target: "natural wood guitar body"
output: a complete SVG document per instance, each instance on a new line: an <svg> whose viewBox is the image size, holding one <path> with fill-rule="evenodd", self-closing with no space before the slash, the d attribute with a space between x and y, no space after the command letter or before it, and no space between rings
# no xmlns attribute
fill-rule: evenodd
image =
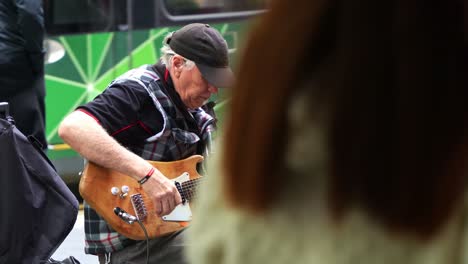
<svg viewBox="0 0 468 264"><path fill-rule="evenodd" d="M123 220L114 213L114 208L118 207L132 215L138 215L130 198L141 195L147 214L140 222L145 226L149 238L159 237L179 230L188 225L189 221L167 220L157 216L152 202L137 181L128 176L112 170L103 167L89 161L84 170L80 180L79 191L84 200L118 232L127 237L136 240L143 240L146 238L143 230L138 223L129 224ZM192 183L201 177L196 169L196 165L204 159L199 155L195 155L183 160L168 162L164 162L148 161L168 178L179 182L179 176L184 175L189 180L184 183L184 192L187 196L185 205L179 205L175 211L182 207L184 218L188 214L191 219L190 206L188 202L192 195L192 187L195 187ZM128 186L129 188L127 195L122 195L122 186ZM112 187L117 187L120 192L115 196L111 191Z"/></svg>

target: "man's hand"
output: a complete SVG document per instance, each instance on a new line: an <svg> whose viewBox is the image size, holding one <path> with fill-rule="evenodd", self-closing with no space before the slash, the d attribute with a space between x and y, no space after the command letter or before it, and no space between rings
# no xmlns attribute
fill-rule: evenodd
<svg viewBox="0 0 468 264"><path fill-rule="evenodd" d="M142 186L145 191L152 200L154 204L156 214L161 217L168 214L172 212L177 205L181 204L182 200L180 195L174 183L159 172L159 171L155 171L153 174Z"/></svg>

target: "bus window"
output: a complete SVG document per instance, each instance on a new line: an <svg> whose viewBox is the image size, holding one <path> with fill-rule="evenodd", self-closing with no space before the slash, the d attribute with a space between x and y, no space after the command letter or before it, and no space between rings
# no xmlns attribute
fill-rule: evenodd
<svg viewBox="0 0 468 264"><path fill-rule="evenodd" d="M123 31L154 28L164 26L179 26L190 22L212 23L231 22L235 20L243 20L258 14L266 9L268 0L145 0L44 0L45 25L49 36L85 33L100 32Z"/></svg>
<svg viewBox="0 0 468 264"><path fill-rule="evenodd" d="M263 10L267 8L267 0L239 0L235 1L229 0L164 0L165 5L169 14L173 16L183 15L206 14L218 13L237 12L242 12L256 10Z"/></svg>
<svg viewBox="0 0 468 264"><path fill-rule="evenodd" d="M84 1L70 0L46 0L44 3L45 22L48 35L70 34L105 31L111 31L119 29L119 25L125 25L127 20L126 9L126 0L88 0Z"/></svg>

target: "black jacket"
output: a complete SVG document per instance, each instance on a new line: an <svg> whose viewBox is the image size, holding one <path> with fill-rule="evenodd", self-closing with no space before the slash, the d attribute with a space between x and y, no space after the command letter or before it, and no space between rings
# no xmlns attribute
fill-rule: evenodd
<svg viewBox="0 0 468 264"><path fill-rule="evenodd" d="M4 94L11 95L20 91L32 85L30 83L35 74L43 74L44 68L44 56L43 43L45 30L42 6L42 0L0 0L0 49L1 53L0 60L0 95Z"/></svg>

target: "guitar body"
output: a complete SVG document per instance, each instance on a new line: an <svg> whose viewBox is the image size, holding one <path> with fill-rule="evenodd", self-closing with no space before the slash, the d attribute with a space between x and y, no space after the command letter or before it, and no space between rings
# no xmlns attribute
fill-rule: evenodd
<svg viewBox="0 0 468 264"><path fill-rule="evenodd" d="M154 206L151 200L137 181L128 176L112 170L103 167L89 161L84 170L79 185L79 191L84 200L100 215L105 219L114 230L127 237L136 240L142 240L146 239L144 232L140 225L136 223L131 224L123 220L114 213L114 208L119 207L127 213L138 217L140 221L145 227L149 238L159 237L179 230L187 226L192 217L189 202L187 201L177 207L168 215L161 217L156 215ZM201 178L196 169L196 165L204 159L199 155L194 155L183 160L167 162L148 161L168 178L176 182L190 186L190 181ZM125 186L129 186L126 196L122 190L127 189ZM142 206L145 212L144 216L141 213Z"/></svg>

